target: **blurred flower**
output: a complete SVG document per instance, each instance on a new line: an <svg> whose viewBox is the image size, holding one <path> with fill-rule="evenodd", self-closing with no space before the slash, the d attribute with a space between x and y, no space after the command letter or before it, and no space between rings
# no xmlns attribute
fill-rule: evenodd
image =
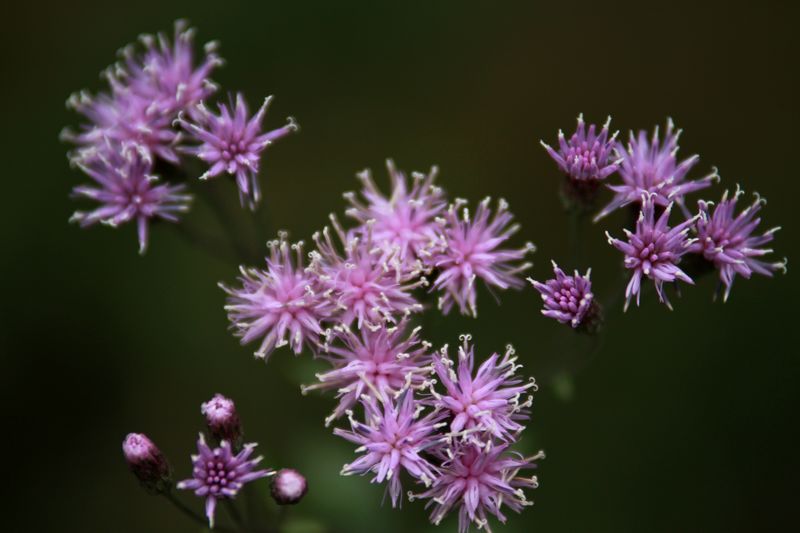
<svg viewBox="0 0 800 533"><path fill-rule="evenodd" d="M284 233L279 233L279 239L268 243L270 254L266 260L267 270L241 268L240 288L230 288L222 284L219 285L229 296L226 307L231 326L244 345L260 337L264 337L256 353L256 357L267 359L274 349L287 345L298 355L305 344L314 349L323 330L320 323L330 315L330 306L326 298L321 294L315 277L307 273L303 266L303 241L290 245L296 254L296 262L291 259L290 246Z"/></svg>
<svg viewBox="0 0 800 533"><path fill-rule="evenodd" d="M348 411L351 428L350 432L339 428L334 429L334 433L359 446L357 453L363 453L355 462L344 465L341 474L345 475L375 473L372 483L388 481L387 490L391 498L393 507L397 507L401 492L400 473L404 470L427 486L437 475L436 468L423 457L422 452L436 444L439 438L436 434L441 417L436 413L431 413L419 419L421 406L415 402L412 391L406 390L398 400L385 402L382 406L372 397L362 398L366 421L362 423L354 419L351 411Z"/></svg>
<svg viewBox="0 0 800 533"><path fill-rule="evenodd" d="M362 194L367 204L361 203L354 193L348 192L344 196L353 205L346 213L364 226L372 220L373 240L384 253L386 258L390 257L403 266L408 265L412 269L411 263L426 263L430 256L430 248L436 237L437 227L435 219L447 206L443 191L433 184L438 171L435 166L426 174L413 172L410 190L405 174L396 169L392 160L387 160L387 166L391 182L391 196L385 198L373 181L369 170L365 170L357 175L363 184Z"/></svg>
<svg viewBox="0 0 800 533"><path fill-rule="evenodd" d="M459 209L466 203L461 199L450 205L441 222L440 246L430 263L440 271L431 289L442 290L445 294L439 299L439 307L447 314L455 302L462 314L477 316L475 279L480 277L488 286L502 289L522 287L524 281L517 275L530 267L531 263L513 264L523 259L525 255L536 248L530 243L519 249L497 249L520 228L517 224L509 226L513 217L507 210L509 205L500 198L496 214L490 219L490 198L486 197L479 205L474 217L470 218L468 208L464 207L462 217L458 216Z"/></svg>
<svg viewBox="0 0 800 533"><path fill-rule="evenodd" d="M124 440L122 447L125 459L131 471L145 488L150 492L161 493L168 491L172 484L170 467L165 456L145 434L129 433Z"/></svg>
<svg viewBox="0 0 800 533"><path fill-rule="evenodd" d="M294 469L280 469L272 480L271 489L271 494L274 500L280 505L293 505L299 502L304 496L308 489L306 478Z"/></svg>
<svg viewBox="0 0 800 533"><path fill-rule="evenodd" d="M97 201L102 205L90 212L76 211L71 219L85 228L99 222L113 227L134 220L137 225L140 254L144 253L148 243L148 227L151 220L161 219L177 223L179 214L188 210L191 197L182 193L184 186L157 185L157 178L151 174L152 163L145 149L138 145L120 145L107 139L105 145L84 151L72 162L96 182L98 186L78 186L73 189L73 195Z"/></svg>
<svg viewBox="0 0 800 533"><path fill-rule="evenodd" d="M437 393L431 384L432 403L436 409L449 413L452 417L449 423L450 437L458 437L484 445L488 436L504 442L512 441L525 427L517 422L528 418L528 409L532 403L532 396L523 397L529 389L535 390L536 385L533 380L525 382L515 375L521 365L515 365L514 349L509 344L502 359L497 353L491 355L474 373L474 348L469 343L472 338L468 335L461 335L462 344L458 349L458 361L454 362L448 355L446 345L438 356L434 356L434 369L439 381L446 390L443 394Z"/></svg>
<svg viewBox="0 0 800 533"><path fill-rule="evenodd" d="M620 162L616 153L616 133L609 137L609 127L611 119L609 116L598 135L595 124L589 125L588 132L582 114L578 116L576 132L567 140L560 129L558 135L559 147L558 152L543 141L539 141L567 178L564 190L567 201L583 207L589 207L593 204L600 183L617 170Z"/></svg>
<svg viewBox="0 0 800 533"><path fill-rule="evenodd" d="M265 469L256 470L257 465L264 457L250 458L256 445L252 443L244 445L242 451L235 455L231 452L231 444L227 441L223 441L219 447L211 449L206 443L204 436L200 434L197 444L198 454L192 456L193 470L192 477L178 483L176 488L186 490L193 490L197 496L205 498L205 512L208 519L210 528L214 528L214 515L217 502L221 499L233 499L244 484L257 479L273 475L274 471Z"/></svg>
<svg viewBox="0 0 800 533"><path fill-rule="evenodd" d="M195 155L211 167L199 178L203 180L212 178L224 173L234 176L239 190L241 203L254 209L260 200L260 188L257 176L260 164L261 152L276 140L298 129L297 123L290 117L286 126L262 134L262 121L272 97L266 98L257 113L249 118L247 106L241 93L235 95L235 105L232 96L229 105L218 103L219 115L212 114L201 102L196 108L196 122L187 120L181 115L176 121L199 142L200 146L183 148L185 152Z"/></svg>
<svg viewBox="0 0 800 533"><path fill-rule="evenodd" d="M431 371L430 344L419 340L418 334L421 328L417 327L407 334L407 322L403 320L393 328L385 326L375 330L364 328L354 333L348 326L338 326L333 333L335 342L326 345L326 351L319 356L333 363L334 369L317 375L319 383L303 387L303 392L316 389L337 389L339 402L332 415L326 420L326 424L339 417L354 406L364 394L383 402L390 402L403 390L410 388L418 389L424 384L426 377Z"/></svg>
<svg viewBox="0 0 800 533"><path fill-rule="evenodd" d="M227 440L237 449L242 437L242 429L240 419L236 410L234 402L221 394L215 394L213 398L207 402L202 403L201 408L201 412L205 417L210 432L218 441Z"/></svg>
<svg viewBox="0 0 800 533"><path fill-rule="evenodd" d="M138 54L134 45L127 45L121 52L123 62L117 69L117 82L126 85L137 96L148 102L150 111L159 112L173 117L180 111L191 111L194 105L212 95L218 89L209 77L212 71L224 62L216 53L218 42L209 42L204 46L205 55L199 66L194 66L193 41L195 32L194 28L187 28L186 20L176 20L174 30L174 36L172 44L163 33L140 36L140 41L144 47L144 53Z"/></svg>
<svg viewBox="0 0 800 533"><path fill-rule="evenodd" d="M429 499L426 507L432 506L431 520L436 526L452 510L457 509L459 517L459 533L466 533L473 522L480 529L491 531L488 521L489 515L493 515L502 523L507 522L502 510L503 505L518 513L533 503L525 498L524 488L534 489L538 487L537 476L522 477L519 471L537 468L537 461L545 457L542 452L527 458L509 451L507 444L482 448L474 444L462 444L442 457L441 471L430 489L420 494L408 494L411 499Z"/></svg>
<svg viewBox="0 0 800 533"><path fill-rule="evenodd" d="M694 155L679 163L677 162L678 142L681 130L675 131L673 121L668 118L664 140L660 140L658 126L654 130L652 139L648 141L646 132L642 129L636 138L631 131L627 151L621 151L622 162L619 171L624 184L608 186L615 194L614 198L594 219L599 220L613 211L632 202L640 202L644 192L652 196L655 204L664 207L673 202L677 203L686 214L684 195L709 187L712 182L719 179L716 169L704 177L697 180L686 180L686 176L699 160L698 156Z"/></svg>
<svg viewBox="0 0 800 533"><path fill-rule="evenodd" d="M669 204L661 215L655 220L656 193L645 193L642 197L642 208L636 224L636 233L624 230L628 239L628 243L612 237L606 232L610 244L625 254L624 265L634 271L626 290L625 310L634 296L638 307L640 296L640 287L642 276L646 276L653 280L660 301L672 309L663 289L663 283L679 280L692 284L693 280L677 266L683 255L689 251L694 239L689 239L688 235L699 215L691 218L670 229L668 220L673 204Z"/></svg>
<svg viewBox="0 0 800 533"><path fill-rule="evenodd" d="M174 164L179 164L179 158L175 150L176 145L180 142L180 135L172 128L172 117L150 107L151 102L133 93L125 86L119 86L112 94L102 93L94 97L86 92L71 95L66 105L89 118L89 123L84 125L78 134L66 127L61 134L61 139L76 144L79 148L72 158L86 157L82 153L86 151L90 153L98 149L103 149L109 139L119 145L135 144L146 151L148 158L157 157Z"/></svg>
<svg viewBox="0 0 800 533"><path fill-rule="evenodd" d="M542 311L543 315L557 320L561 323L569 324L574 328L591 325L598 318L599 308L592 292L590 279L591 268L582 276L576 269L573 276L566 275L553 260L552 262L555 278L547 280L543 283L528 277L528 280L540 294L544 303Z"/></svg>
<svg viewBox="0 0 800 533"><path fill-rule="evenodd" d="M719 270L721 282L725 285L724 300L728 299L733 282L737 274L749 279L754 272L763 275L771 277L774 272L780 270L786 271L787 260L769 263L759 258L773 251L762 247L773 240L775 234L781 227L773 228L760 235L752 235L761 221L756 216L766 201L756 194L754 202L735 216L736 204L740 195L745 194L738 186L732 198L728 199L728 190L723 194L721 202L710 212L714 202L702 200L698 202L701 215L697 223L697 239L690 247L691 252L701 254Z"/></svg>
<svg viewBox="0 0 800 533"><path fill-rule="evenodd" d="M315 233L313 237L318 249L311 253L312 259L310 268L317 274L327 296L336 308L337 317L344 325L350 325L355 321L359 330L363 326L377 328L386 323L394 323L399 318L421 310L422 306L411 295L412 290L427 283L424 277L419 279L416 272L393 268L382 255L372 235L371 224L368 224L362 235L346 234L336 219L332 214L331 219L334 230L344 247L344 255L340 254L331 237L329 227L325 227L321 233Z"/></svg>

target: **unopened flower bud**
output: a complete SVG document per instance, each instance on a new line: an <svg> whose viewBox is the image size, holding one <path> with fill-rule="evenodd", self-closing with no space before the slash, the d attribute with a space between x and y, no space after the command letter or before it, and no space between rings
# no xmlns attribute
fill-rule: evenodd
<svg viewBox="0 0 800 533"><path fill-rule="evenodd" d="M308 487L305 477L294 469L281 469L273 479L271 487L271 493L274 500L280 505L292 505L297 503L303 498L307 491Z"/></svg>
<svg viewBox="0 0 800 533"><path fill-rule="evenodd" d="M216 394L211 400L202 404L201 411L205 417L209 430L214 437L219 441L227 440L234 448L238 448L242 437L242 430L240 420L235 408L234 402L230 399L220 394Z"/></svg>
<svg viewBox="0 0 800 533"><path fill-rule="evenodd" d="M131 433L126 436L122 446L125 458L131 471L137 478L145 489L150 492L161 493L168 491L172 484L170 466L165 456L151 440L144 434Z"/></svg>

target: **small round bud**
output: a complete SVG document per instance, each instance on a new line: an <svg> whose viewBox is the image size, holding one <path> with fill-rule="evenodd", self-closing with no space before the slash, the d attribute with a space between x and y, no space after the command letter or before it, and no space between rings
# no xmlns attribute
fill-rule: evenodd
<svg viewBox="0 0 800 533"><path fill-rule="evenodd" d="M227 440L234 448L238 448L241 442L242 434L242 429L239 417L236 411L234 402L230 399L220 394L216 394L211 400L202 404L201 408L201 412L205 417L210 432L218 441Z"/></svg>
<svg viewBox="0 0 800 533"><path fill-rule="evenodd" d="M280 505L293 505L299 502L303 498L307 491L308 487L305 477L294 469L282 469L274 476L271 486L271 493L274 500Z"/></svg>
<svg viewBox="0 0 800 533"><path fill-rule="evenodd" d="M145 489L150 492L161 493L168 491L172 484L170 467L166 458L153 442L145 434L129 433L124 440L122 447L125 458L131 471L137 478Z"/></svg>

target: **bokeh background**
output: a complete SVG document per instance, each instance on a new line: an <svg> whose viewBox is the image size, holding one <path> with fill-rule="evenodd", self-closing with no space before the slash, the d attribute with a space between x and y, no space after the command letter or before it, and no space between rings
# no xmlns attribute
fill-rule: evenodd
<svg viewBox="0 0 800 533"><path fill-rule="evenodd" d="M559 175L537 141L554 141L558 128L572 130L577 112L600 123L611 113L615 129L649 128L671 116L684 131L681 153L702 155L696 176L716 164L724 181L707 195L714 198L737 183L766 195L765 225L783 225L775 243L776 256L790 256L789 275L738 281L728 304L712 303L715 279L703 278L667 311L651 294L638 310L610 309L603 350L590 362L574 362L575 338L538 314L539 299L532 289L502 294L500 306L481 292L479 319L431 317L425 335L438 346L471 331L482 355L514 343L528 371L540 381L532 421L519 447L526 451L546 449L534 506L497 531L777 531L796 516L798 461L796 436L800 367L796 350L798 282L790 262L797 257L798 8L791 2L508 2L216 2L204 1L111 3L84 1L9 4L2 34L4 124L0 331L5 493L3 531L192 532L198 529L160 500L145 494L125 468L119 445L127 431L147 432L170 457L179 477L186 475L201 419L198 405L217 391L235 397L249 438L260 442L268 465L300 468L310 480L310 494L289 516L295 532L456 531L454 518L434 529L419 502L398 511L380 505L383 488L337 474L353 449L322 426L334 402L329 395L300 396L299 384L311 382L317 363L278 351L266 367L228 333L219 281L234 281L236 266L205 254L170 225L154 227L149 254L138 257L132 228L80 230L66 221L76 206L67 193L84 178L68 166L58 130L81 120L63 106L72 90L102 88L98 72L141 32L171 31L173 19L186 16L199 30L198 41L220 39L227 63L214 77L226 90L242 90L252 102L276 94L267 123L278 127L287 115L297 116L303 131L271 147L262 168L266 205L255 219L233 209L228 225L251 255L259 255L267 234L280 227L303 240L345 206L340 192L356 188L355 172L368 166L385 187L384 159L391 155L404 170L441 166L440 182L454 198L506 197L523 228L518 237L538 244L533 276L548 276L550 257L571 268L592 266L598 294L605 295L617 285L621 257L604 242L603 230L617 231L626 219L621 213L585 230L587 251L581 265L572 265L566 218L557 197ZM199 201L191 223L221 231L209 209ZM233 191L222 182L215 190L234 206Z"/></svg>

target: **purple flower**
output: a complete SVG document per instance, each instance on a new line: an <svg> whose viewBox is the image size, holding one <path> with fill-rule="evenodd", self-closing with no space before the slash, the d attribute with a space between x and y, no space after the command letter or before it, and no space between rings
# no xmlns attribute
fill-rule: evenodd
<svg viewBox="0 0 800 533"><path fill-rule="evenodd" d="M210 168L199 178L203 180L212 178L224 173L234 176L239 190L241 203L254 209L260 200L260 188L257 176L259 169L261 154L272 142L298 129L297 123L290 117L286 126L262 134L262 121L272 97L268 97L254 116L250 117L247 106L241 93L236 93L235 105L232 98L228 106L222 103L218 105L219 115L212 114L202 103L196 107L197 123L184 119L181 115L176 121L201 144L195 147L184 148L183 151L193 154L208 164Z"/></svg>
<svg viewBox="0 0 800 533"><path fill-rule="evenodd" d="M261 344L255 353L257 357L267 359L275 348L287 345L298 355L305 344L314 349L323 330L320 323L330 315L330 306L326 298L321 294L315 276L309 275L303 267L303 242L291 245L297 256L296 261L292 259L285 233L280 233L278 240L269 242L270 255L266 260L267 270L241 268L241 287L233 289L223 285L219 285L229 296L226 309L233 328L244 345L263 336Z"/></svg>
<svg viewBox="0 0 800 533"><path fill-rule="evenodd" d="M519 422L528 418L528 409L532 403L532 396L524 397L529 389L535 390L536 385L533 380L526 382L516 376L516 371L522 366L515 364L514 349L509 344L502 359L496 352L483 362L474 374L474 348L469 343L470 335L461 335L462 343L458 350L458 361L454 362L448 355L446 345L440 355L434 357L434 370L445 390L443 394L437 393L431 385L432 403L436 409L450 413L450 437L458 437L481 444L489 437L505 442L513 441L524 428Z"/></svg>
<svg viewBox="0 0 800 533"><path fill-rule="evenodd" d="M762 247L773 240L775 234L781 227L773 228L760 235L752 235L761 221L756 216L766 201L756 194L754 202L735 216L736 203L740 195L745 194L738 187L732 198L728 199L728 190L724 193L721 201L711 213L712 202L699 201L700 217L697 223L697 239L690 247L691 252L701 254L719 270L721 282L725 285L724 300L727 301L734 280L737 274L749 279L754 272L763 275L771 277L776 270L786 271L787 260L770 263L759 258L773 251Z"/></svg>
<svg viewBox="0 0 800 533"><path fill-rule="evenodd" d="M569 324L574 328L587 325L596 317L598 310L591 288L591 268L582 276L576 269L573 276L566 275L553 260L552 264L556 278L547 280L543 283L529 278L527 279L541 295L544 304L542 315L555 319L564 324Z"/></svg>
<svg viewBox="0 0 800 533"><path fill-rule="evenodd" d="M633 274L626 288L625 310L634 296L639 306L641 278L646 276L653 280L660 301L672 309L663 289L663 283L680 280L693 285L693 280L677 266L683 255L689 251L694 239L689 239L688 235L699 215L691 218L670 229L668 220L673 203L669 204L656 222L655 216L656 194L649 193L642 195L642 208L636 224L635 234L624 229L628 243L612 237L607 232L608 242L626 255L624 262L626 268L633 270Z"/></svg>
<svg viewBox="0 0 800 533"><path fill-rule="evenodd" d="M84 150L79 158L73 160L74 164L96 182L96 186L78 186L73 189L73 196L87 198L99 202L100 206L90 212L76 211L70 220L79 223L82 228L101 222L114 228L129 221L136 221L140 254L147 249L149 222L154 219L161 219L173 222L178 222L178 214L188 210L191 197L182 193L184 186L157 185L157 178L151 174L152 163L145 149L137 145L119 145L107 140L105 146Z"/></svg>
<svg viewBox="0 0 800 533"><path fill-rule="evenodd" d="M470 218L468 209L464 207L463 216L459 218L459 210L466 202L462 200L450 205L441 222L442 226L438 251L430 263L440 271L431 289L443 290L445 294L439 299L439 305L445 314L449 312L455 302L462 313L477 316L475 279L480 277L488 286L502 289L519 288L524 284L518 274L530 267L532 263L516 264L535 247L530 243L519 249L497 248L520 228L517 224L509 226L513 216L507 211L508 205L503 199L499 200L497 211L492 218L489 206L490 198L486 197L479 205L474 217Z"/></svg>
<svg viewBox="0 0 800 533"><path fill-rule="evenodd" d="M335 217L331 216L333 227L344 247L344 255L340 254L331 237L329 227L325 227L321 233L315 233L313 237L318 249L311 253L313 271L317 274L326 294L338 312L337 318L345 325L350 325L355 321L359 329L363 326L378 328L383 324L396 322L397 318L421 310L421 306L411 294L412 290L427 283L424 277L419 279L416 272L393 268L385 258L373 239L370 223L360 235L346 234Z"/></svg>
<svg viewBox="0 0 800 533"><path fill-rule="evenodd" d="M317 375L319 383L303 387L303 393L315 389L334 389L338 391L339 403L331 416L326 420L326 424L339 417L354 406L360 398L365 395L383 402L390 402L406 388L418 389L422 387L431 371L430 344L419 340L420 326L407 333L407 322L403 319L398 325L391 327L384 326L378 329L363 328L358 332L353 332L346 325L335 328L333 344L326 344L326 351L320 356L333 364L334 369Z"/></svg>
<svg viewBox="0 0 800 533"><path fill-rule="evenodd" d="M177 20L175 24L173 43L163 34L141 36L140 40L145 52L139 55L133 45L126 46L121 52L123 63L117 70L117 83L124 84L139 97L149 103L149 110L159 112L173 117L180 111L192 111L193 106L212 95L218 88L209 78L212 71L224 63L216 53L218 42L209 42L204 46L205 55L199 66L195 67L193 50L194 28L187 28L186 20Z"/></svg>
<svg viewBox="0 0 800 533"><path fill-rule="evenodd" d="M144 487L151 492L166 492L172 485L170 467L165 456L151 440L145 434L129 433L124 440L122 447L125 459L131 471Z"/></svg>
<svg viewBox="0 0 800 533"><path fill-rule="evenodd" d="M175 149L180 140L180 135L173 129L171 116L151 108L150 102L132 92L126 87L120 85L112 94L102 93L94 97L86 92L71 95L66 105L87 117L89 123L83 125L80 132L76 133L67 128L62 131L61 138L79 146L79 150L71 157L80 159L85 151L91 152L102 147L109 139L116 144L126 145L133 143L147 151L149 157L157 157L174 164L180 163Z"/></svg>
<svg viewBox="0 0 800 533"><path fill-rule="evenodd" d="M207 402L202 403L201 408L201 412L205 417L210 433L219 441L226 440L231 443L235 448L239 445L242 434L242 429L240 419L236 410L234 402L230 399L220 394L215 394L213 398Z"/></svg>
<svg viewBox="0 0 800 533"><path fill-rule="evenodd" d="M527 458L509 451L507 444L483 448L473 444L463 444L445 454L440 452L442 461L441 470L430 489L420 494L409 494L410 499L429 499L425 507L433 507L430 519L436 526L452 510L458 509L459 523L459 533L466 533L473 522L480 529L491 531L488 522L489 515L493 515L502 523L507 522L502 510L503 505L518 513L533 503L525 498L524 488L534 489L538 487L537 476L522 477L519 471L536 469L538 460L545 458L542 452Z"/></svg>
<svg viewBox="0 0 800 533"><path fill-rule="evenodd" d="M241 452L234 455L231 449L231 444L227 441L223 441L219 447L211 449L206 443L204 436L200 434L197 444L198 454L192 456L193 470L192 477L178 483L176 488L186 490L193 490L196 495L206 499L205 510L211 529L214 525L214 515L217 502L221 499L233 499L244 484L257 479L273 475L274 471L266 469L256 470L258 464L264 457L250 458L256 445L255 443L245 444Z"/></svg>
<svg viewBox="0 0 800 533"><path fill-rule="evenodd" d="M410 190L405 174L396 169L392 160L387 160L387 166L391 182L391 195L387 197L382 194L373 181L369 170L365 170L357 175L363 184L362 194L367 203L361 203L354 193L348 192L344 196L354 206L347 210L347 214L364 225L371 221L374 241L387 257L391 257L401 265L410 268L419 268L410 264L427 263L431 253L430 249L436 238L438 227L434 219L447 207L443 191L433 183L439 169L434 166L428 174L413 172Z"/></svg>
<svg viewBox="0 0 800 533"><path fill-rule="evenodd" d="M673 121L668 118L664 141L660 140L658 126L654 130L652 139L648 141L646 132L642 129L636 138L631 131L627 151L621 151L622 162L619 171L624 184L608 186L616 194L611 202L594 218L599 220L618 208L633 202L640 202L644 192L653 196L655 204L664 207L673 202L677 203L685 213L684 200L685 195L710 186L712 182L719 179L716 169L704 177L697 180L686 180L687 173L699 162L699 157L694 155L679 163L677 162L678 140L682 130L674 131Z"/></svg>
<svg viewBox="0 0 800 533"><path fill-rule="evenodd" d="M555 150L541 140L540 143L556 163L561 171L571 180L583 182L597 182L602 180L617 171L620 161L616 155L616 132L609 138L609 128L611 117L609 117L598 135L596 131L596 125L590 124L587 132L582 113L578 118L576 132L567 140L560 129L558 134L559 150Z"/></svg>
<svg viewBox="0 0 800 533"><path fill-rule="evenodd" d="M280 469L273 479L271 486L271 494L274 500L280 505L293 505L299 502L304 496L309 488L305 477L294 469Z"/></svg>
<svg viewBox="0 0 800 533"><path fill-rule="evenodd" d="M441 416L433 411L420 419L419 415L422 407L415 401L412 391L406 390L394 404L394 400L380 404L372 397L362 398L366 419L364 423L355 420L348 410L351 431L335 428L333 433L360 446L356 453L363 453L360 457L351 463L344 465L341 474L345 475L375 473L372 483L382 483L388 481L387 490L391 498L393 507L397 507L401 492L400 473L404 470L427 486L437 475L436 467L429 463L422 455L424 451L437 443L441 438L436 434L440 425Z"/></svg>

